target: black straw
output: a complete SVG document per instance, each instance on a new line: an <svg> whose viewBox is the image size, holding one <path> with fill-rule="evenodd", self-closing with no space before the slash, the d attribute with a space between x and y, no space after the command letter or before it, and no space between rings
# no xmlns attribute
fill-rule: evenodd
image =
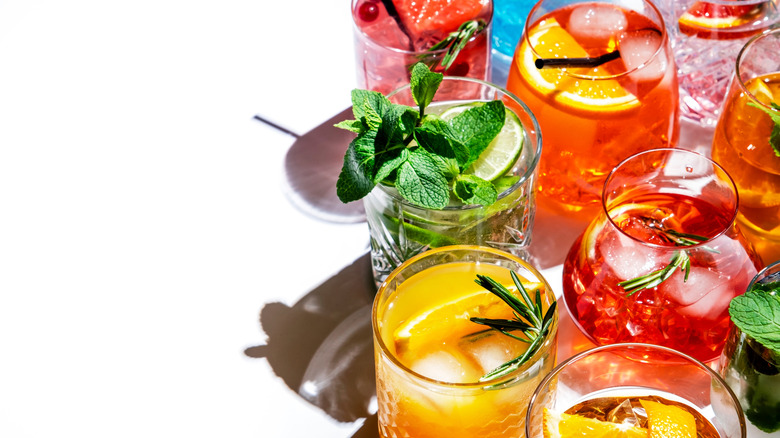
<svg viewBox="0 0 780 438"><path fill-rule="evenodd" d="M539 58L535 60L535 65L537 69L550 68L589 67L595 67L619 58L620 54L618 50L596 57L592 58Z"/></svg>

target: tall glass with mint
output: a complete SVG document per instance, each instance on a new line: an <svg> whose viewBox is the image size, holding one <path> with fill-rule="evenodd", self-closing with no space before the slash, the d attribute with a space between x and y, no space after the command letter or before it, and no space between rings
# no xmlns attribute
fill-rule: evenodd
<svg viewBox="0 0 780 438"><path fill-rule="evenodd" d="M372 263L375 280L378 286L391 271L413 256L432 248L456 244L490 246L526 258L531 235L535 206L533 192L542 141L537 121L526 105L510 93L492 84L476 79L444 76L430 71L423 63L417 63L412 68L411 83L385 96L376 91L354 90L352 96L354 119L341 122L336 126L355 132L357 137L348 145L336 192L343 203L363 199L370 233Z"/></svg>
<svg viewBox="0 0 780 438"><path fill-rule="evenodd" d="M749 438L780 437L780 260L760 271L750 284L745 294L736 297L730 302L729 312L734 325L720 359L718 367L721 374L737 396L744 411L748 423L747 434Z"/></svg>

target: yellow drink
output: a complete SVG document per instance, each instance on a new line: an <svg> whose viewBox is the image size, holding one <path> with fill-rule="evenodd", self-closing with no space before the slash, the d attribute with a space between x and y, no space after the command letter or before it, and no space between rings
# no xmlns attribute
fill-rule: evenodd
<svg viewBox="0 0 780 438"><path fill-rule="evenodd" d="M443 437L505 437L522 435L529 398L540 380L554 367L557 337L557 315L539 350L521 367L508 375L484 382L479 381L482 376L503 363L519 356L528 348L527 344L471 321L471 317L513 319L513 311L506 303L474 282L477 274L489 276L515 293L516 289L510 276L510 269L518 274L531 298L539 291L545 312L555 299L547 283L537 271L518 258L494 249L470 246L452 246L426 252L410 260L391 274L378 293L374 306L374 331L379 425L380 436Z"/></svg>

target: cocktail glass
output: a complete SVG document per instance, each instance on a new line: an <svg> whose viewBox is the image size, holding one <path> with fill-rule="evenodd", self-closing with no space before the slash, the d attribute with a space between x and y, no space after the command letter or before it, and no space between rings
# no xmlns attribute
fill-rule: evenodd
<svg viewBox="0 0 780 438"><path fill-rule="evenodd" d="M736 60L735 71L714 136L711 156L729 172L739 190L739 210L738 221L743 231L766 263L780 260L780 158L770 142L776 128L769 112L780 118L780 105L780 95L780 29L757 36L744 46ZM776 148L780 148L780 139L775 139Z"/></svg>
<svg viewBox="0 0 780 438"><path fill-rule="evenodd" d="M448 75L470 77L485 80L490 79L490 33L493 10L492 0L463 0L451 1L425 0L420 1L398 0L352 0L357 78L358 88L376 91L386 94L410 82L411 66L420 61L426 62L431 69ZM434 47L457 30L464 23L472 20L479 25L479 30L471 36L453 62L446 70L441 64L449 49Z"/></svg>
<svg viewBox="0 0 780 438"><path fill-rule="evenodd" d="M515 53L506 88L525 102L536 116L543 131L545 152L540 162L539 181L539 202L558 212L588 218L597 212L604 180L611 169L625 158L637 152L655 148L675 146L679 135L679 105L676 69L662 16L651 1L609 0L541 0L530 12L523 37Z"/></svg>
<svg viewBox="0 0 780 438"><path fill-rule="evenodd" d="M705 362L717 359L727 337L729 326L728 306L733 297L744 292L760 265L757 255L736 226L737 192L733 182L720 166L704 156L687 150L667 148L642 152L625 160L609 174L603 189L603 210L589 225L569 251L563 267L563 294L568 311L582 332L597 344L640 342L663 345L683 352Z"/></svg>
<svg viewBox="0 0 780 438"><path fill-rule="evenodd" d="M623 430L637 426L647 428L645 422L647 415L641 403L635 401L632 408L619 402L625 398L656 397L653 401L670 401L698 417L697 428L699 437L745 438L744 415L736 397L719 375L701 362L675 350L660 346L637 343L624 343L597 347L578 354L560 363L540 384L533 395L527 412L526 433L527 438L548 437L543 433L545 419L567 413L588 414L592 417L622 424ZM618 436L638 436L629 434Z"/></svg>
<svg viewBox="0 0 780 438"><path fill-rule="evenodd" d="M778 0L662 0L658 5L663 11L669 30L677 66L680 89L681 116L705 126L714 127L718 119L734 68L734 62L739 51L751 37L780 24L780 12Z"/></svg>
<svg viewBox="0 0 780 438"><path fill-rule="evenodd" d="M370 233L372 265L377 286L394 269L411 257L428 249L455 244L481 245L495 247L526 258L530 242L535 209L534 190L536 167L541 151L542 143L539 127L534 116L520 100L505 90L480 80L445 76L428 111L441 112L454 105L480 101L501 100L518 118L523 128L523 144L521 152L515 163L496 183L502 187L497 201L490 206L468 205L454 201L442 210L419 207L403 199L394 187L379 184L363 200ZM411 89L408 85L387 96L392 102L407 105L413 105Z"/></svg>
<svg viewBox="0 0 780 438"><path fill-rule="evenodd" d="M747 417L747 433L750 438L780 437L780 353L768 348L734 326L731 331L718 364L718 370L735 393ZM749 291L755 284L780 283L780 260L766 267L756 276L748 287Z"/></svg>
<svg viewBox="0 0 780 438"><path fill-rule="evenodd" d="M477 274L486 275L507 286L512 285L510 270L518 275L532 297L538 289L544 315L556 299L547 282L535 268L516 256L491 248L471 246L453 246L428 251L409 260L393 272L383 284L375 298L372 315L375 351L379 431L381 437L485 437L516 437L522 434L528 401L534 389L555 364L556 357L558 316L556 312L538 349L523 365L502 377L478 381L487 371L527 350L528 344L470 321L469 317L512 318L512 309L474 282Z"/></svg>

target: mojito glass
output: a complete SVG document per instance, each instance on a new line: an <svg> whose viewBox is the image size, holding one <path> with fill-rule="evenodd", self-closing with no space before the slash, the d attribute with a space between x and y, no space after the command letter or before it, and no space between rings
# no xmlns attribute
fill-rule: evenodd
<svg viewBox="0 0 780 438"><path fill-rule="evenodd" d="M556 364L558 309L551 310L551 323L538 339L539 347L532 350L527 361L508 373L496 378L481 379L490 370L526 353L529 344L471 321L470 317L513 318L513 309L475 282L477 274L489 276L509 289L517 297L520 288L515 287L510 272L516 273L525 291L539 303L540 314L547 314L556 299L548 283L536 269L518 257L492 248L459 245L428 251L409 260L391 274L376 295L372 313L375 353L379 431L381 437L449 438L472 437L494 438L522 436L528 399L541 380Z"/></svg>
<svg viewBox="0 0 780 438"><path fill-rule="evenodd" d="M448 75L470 77L485 80L490 78L490 33L493 11L492 0L352 0L357 78L358 88L378 91L385 95L409 82L411 65L423 60L433 70ZM472 22L479 28L467 41L451 65L447 68L441 64L449 48L436 46L458 30L464 22Z"/></svg>
<svg viewBox="0 0 780 438"><path fill-rule="evenodd" d="M734 394L719 375L703 363L678 351L661 346L638 343L623 343L598 347L582 352L562 362L542 381L532 397L527 413L526 436L530 438L593 436L610 436L629 438L644 438L648 436L715 438L745 438L744 414ZM599 435L593 431L603 431L604 435ZM584 435L587 430L593 435Z"/></svg>
<svg viewBox="0 0 780 438"><path fill-rule="evenodd" d="M495 100L503 101L510 117L517 117L521 125L522 148L518 157L505 174L493 182L500 188L497 202L489 206L467 205L453 199L448 206L440 210L419 207L403 199L393 186L379 184L363 199L370 235L372 265L375 280L378 286L390 272L411 257L429 249L456 244L491 246L523 257L527 257L527 248L530 243L535 207L533 190L536 176L536 166L541 152L542 142L539 127L534 116L521 101L507 91L483 81L467 78L458 78L445 76L428 111L432 113L441 112L458 105ZM395 103L413 105L410 87L406 85L387 97Z"/></svg>
<svg viewBox="0 0 780 438"><path fill-rule="evenodd" d="M678 71L680 90L681 116L705 126L714 127L720 115L729 82L734 70L734 63L738 53L747 41L753 36L780 24L779 0L663 0L658 3L667 21Z"/></svg>
<svg viewBox="0 0 780 438"><path fill-rule="evenodd" d="M662 15L651 1L607 0L541 0L529 13L523 38L516 49L506 88L526 103L537 118L544 134L544 151L539 168L538 202L562 214L579 216L587 220L598 211L602 186L609 171L622 160L639 151L676 145L679 134L679 108L677 75Z"/></svg>
<svg viewBox="0 0 780 438"><path fill-rule="evenodd" d="M749 438L780 437L780 352L772 350L734 326L718 363L718 370L737 396L746 415L748 426L747 432ZM780 288L780 260L762 270L754 279L748 288L750 291L756 284L769 286L773 289Z"/></svg>
<svg viewBox="0 0 780 438"><path fill-rule="evenodd" d="M731 299L743 292L760 267L759 259L736 225L737 191L729 176L713 161L697 153L681 149L659 149L640 153L627 159L613 170L604 185L602 213L595 218L569 251L563 267L563 294L568 311L582 332L599 345L623 342L641 342L661 345L676 349L704 362L717 359L727 338L730 320L728 310Z"/></svg>
<svg viewBox="0 0 780 438"><path fill-rule="evenodd" d="M780 29L757 36L747 43L737 58L735 70L721 116L716 127L712 147L712 157L729 172L739 191L739 210L738 221L743 231L767 264L780 259L780 158L775 150L780 147L780 138L773 134L777 129L771 115L780 118L780 47Z"/></svg>

